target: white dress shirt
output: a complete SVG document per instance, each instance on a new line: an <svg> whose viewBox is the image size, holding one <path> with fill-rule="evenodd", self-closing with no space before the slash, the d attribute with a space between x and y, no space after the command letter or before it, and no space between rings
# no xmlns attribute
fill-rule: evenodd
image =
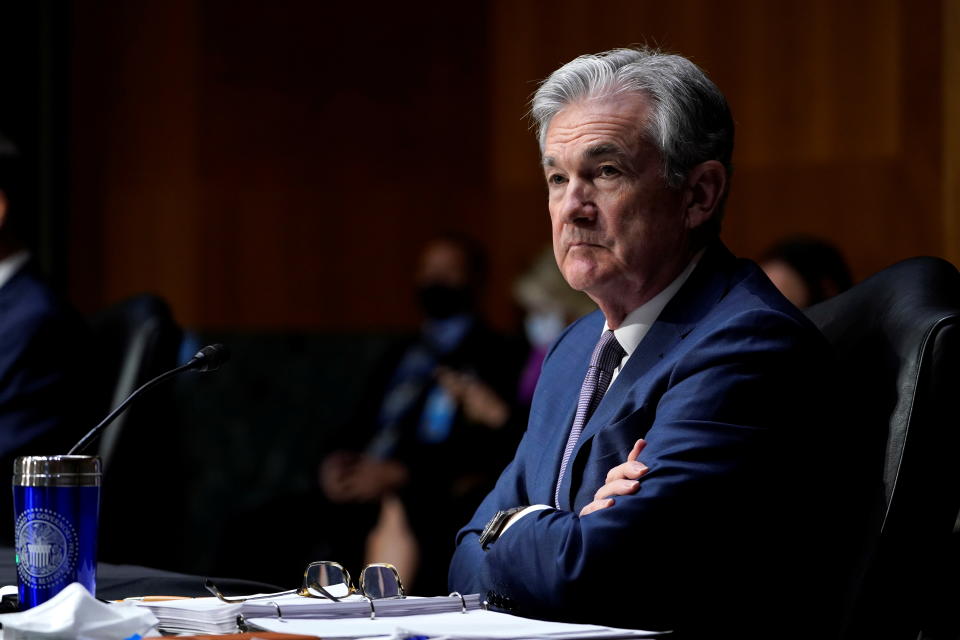
<svg viewBox="0 0 960 640"><path fill-rule="evenodd" d="M665 307L687 280L698 263L703 254L702 250L693 257L688 265L671 283L652 298L628 314L624 319L619 328L614 330L614 335L625 352L620 364L614 371L610 383L612 385L619 373ZM609 326L605 321L603 331L609 330Z"/></svg>
<svg viewBox="0 0 960 640"><path fill-rule="evenodd" d="M28 260L30 256L29 252L25 250L21 250L10 255L0 261L0 289L4 286Z"/></svg>

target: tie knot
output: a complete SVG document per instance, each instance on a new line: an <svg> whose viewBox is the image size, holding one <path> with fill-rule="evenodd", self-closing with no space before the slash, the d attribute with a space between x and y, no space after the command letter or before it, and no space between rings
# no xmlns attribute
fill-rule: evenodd
<svg viewBox="0 0 960 640"><path fill-rule="evenodd" d="M610 373L617 367L625 354L624 350L617 340L613 331L608 329L604 331L593 352L590 363L590 367L595 367L603 371Z"/></svg>

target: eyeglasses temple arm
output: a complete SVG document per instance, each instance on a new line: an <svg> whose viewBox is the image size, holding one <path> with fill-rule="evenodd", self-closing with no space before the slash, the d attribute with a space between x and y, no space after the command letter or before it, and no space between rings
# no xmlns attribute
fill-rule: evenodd
<svg viewBox="0 0 960 640"><path fill-rule="evenodd" d="M205 589L222 601L229 604L236 604L244 602L248 600L292 594L297 593L297 590L290 590L268 594L257 595L255 596L229 598L223 595L213 581L208 578L204 582Z"/></svg>

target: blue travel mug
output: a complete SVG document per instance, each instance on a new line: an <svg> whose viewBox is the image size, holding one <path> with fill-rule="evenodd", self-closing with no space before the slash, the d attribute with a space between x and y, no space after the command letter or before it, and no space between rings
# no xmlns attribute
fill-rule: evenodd
<svg viewBox="0 0 960 640"><path fill-rule="evenodd" d="M79 581L94 597L96 593L96 554L101 475L101 460L96 456L59 455L55 456L26 456L15 459L13 476L15 547L20 610L25 610L47 601L69 584Z"/></svg>

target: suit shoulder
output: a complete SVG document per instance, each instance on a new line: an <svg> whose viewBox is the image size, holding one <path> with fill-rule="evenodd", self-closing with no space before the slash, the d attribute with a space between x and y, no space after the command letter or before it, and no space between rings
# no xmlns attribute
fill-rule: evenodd
<svg viewBox="0 0 960 640"><path fill-rule="evenodd" d="M62 306L53 292L41 279L29 271L23 270L13 276L0 290L0 304L7 311L6 315L9 320L38 320L46 317L58 315Z"/></svg>
<svg viewBox="0 0 960 640"><path fill-rule="evenodd" d="M0 324L3 334L21 341L35 335L44 333L50 329L59 333L80 330L84 325L79 315L70 307L61 301L45 282L29 270L19 272L0 289Z"/></svg>
<svg viewBox="0 0 960 640"><path fill-rule="evenodd" d="M793 327L799 332L822 339L820 332L804 313L786 299L767 277L757 264L749 260L739 259L733 281L729 290L717 306L717 313L728 317L730 322L744 324L759 329L781 325Z"/></svg>

